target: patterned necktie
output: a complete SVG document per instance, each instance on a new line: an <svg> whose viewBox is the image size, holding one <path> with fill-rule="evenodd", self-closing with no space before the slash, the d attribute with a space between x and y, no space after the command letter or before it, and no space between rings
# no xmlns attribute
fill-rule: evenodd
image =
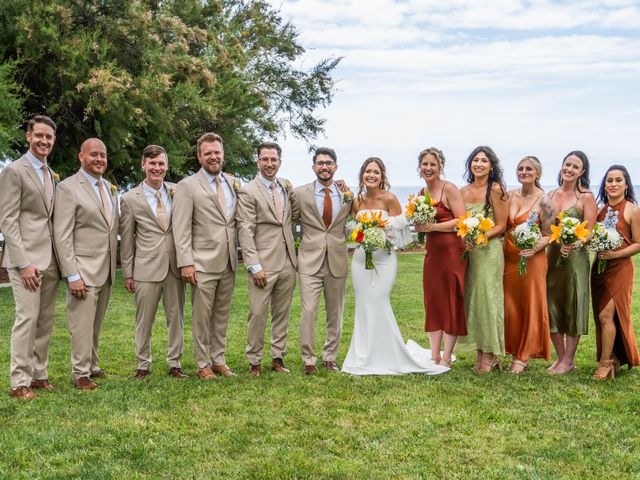
<svg viewBox="0 0 640 480"><path fill-rule="evenodd" d="M219 174L215 178L217 198L224 215L227 219L227 207L226 200Z"/></svg>
<svg viewBox="0 0 640 480"><path fill-rule="evenodd" d="M270 187L272 191L273 198L278 220L282 222L283 220L283 210L282 201L275 182L271 182Z"/></svg>
<svg viewBox="0 0 640 480"><path fill-rule="evenodd" d="M323 209L323 221L326 228L328 229L331 224L332 220L332 203L330 195L330 188L323 188L324 193L325 193Z"/></svg>
<svg viewBox="0 0 640 480"><path fill-rule="evenodd" d="M157 201L156 209L156 213L158 221L162 229L166 231L168 227L168 221L166 209L164 202L162 201L162 197L160 191L155 191L155 197Z"/></svg>
<svg viewBox="0 0 640 480"><path fill-rule="evenodd" d="M44 163L41 167L43 174L44 185L45 201L46 208L50 211L52 202L53 188L50 175L47 167Z"/></svg>
<svg viewBox="0 0 640 480"><path fill-rule="evenodd" d="M112 224L112 213L111 206L109 200L105 191L106 186L102 180L97 180L96 185L99 191L100 199L104 212L108 222L110 228Z"/></svg>

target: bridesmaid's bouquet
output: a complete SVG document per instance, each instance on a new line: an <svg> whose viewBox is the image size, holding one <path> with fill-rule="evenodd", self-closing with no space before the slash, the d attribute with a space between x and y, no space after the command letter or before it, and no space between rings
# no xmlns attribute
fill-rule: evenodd
<svg viewBox="0 0 640 480"><path fill-rule="evenodd" d="M582 241L588 236L590 232L586 227L586 221L580 222L580 220L574 217L566 216L563 211L557 216L558 224L556 225L551 225L550 228L552 232L549 243L554 242L565 245L572 244L579 240ZM563 254L556 260L556 267L560 267L564 265L564 261L568 254ZM578 246L582 248L582 243Z"/></svg>
<svg viewBox="0 0 640 480"><path fill-rule="evenodd" d="M365 269L370 270L375 269L373 258L373 253L376 249L383 248L389 253L391 250L391 244L388 239L384 229L388 223L388 219L382 219L382 211L375 212L373 211L363 211L357 215L350 225L352 228L351 234L347 238L347 242L351 244L355 244L356 248L360 247L364 249L365 253Z"/></svg>
<svg viewBox="0 0 640 480"><path fill-rule="evenodd" d="M521 250L534 248L535 246L542 237L540 227L538 223L538 214L534 211L530 211L526 222L521 223L512 231L512 235L515 245ZM526 275L526 267L527 259L521 255L518 262L518 272L520 276Z"/></svg>
<svg viewBox="0 0 640 480"><path fill-rule="evenodd" d="M408 204L405 208L405 216L411 225L416 225L434 223L436 222L436 214L437 212L435 206L436 202L431 198L429 192L425 191L423 195L410 195L408 199ZM420 243L424 243L424 232L418 232L418 239Z"/></svg>
<svg viewBox="0 0 640 480"><path fill-rule="evenodd" d="M618 212L608 207L604 220L595 224L592 230L592 237L587 248L594 252L599 252L607 250L614 250L618 248L622 245L623 238L617 230L616 226L618 222ZM597 273L602 274L606 268L606 260L598 259L597 264Z"/></svg>
<svg viewBox="0 0 640 480"><path fill-rule="evenodd" d="M469 211L467 211L466 215L458 218L460 220L456 226L457 236L461 237L466 244L481 246L486 246L488 243L488 239L487 232L496 225L491 218L485 216L481 213L476 213ZM468 252L466 249L463 255L464 260L468 259Z"/></svg>

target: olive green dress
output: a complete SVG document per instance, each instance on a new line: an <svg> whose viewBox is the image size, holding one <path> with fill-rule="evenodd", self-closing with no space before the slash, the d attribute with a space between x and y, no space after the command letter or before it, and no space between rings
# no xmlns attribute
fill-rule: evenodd
<svg viewBox="0 0 640 480"><path fill-rule="evenodd" d="M504 354L504 303L503 280L504 265L503 242L502 237L495 237L489 241L487 246L478 246L470 252L467 272L465 280L465 307L468 336L459 338L457 351L471 350L481 350L487 353ZM465 203L466 210L476 213L482 213L485 203ZM489 216L493 219L493 211L489 209Z"/></svg>
<svg viewBox="0 0 640 480"><path fill-rule="evenodd" d="M560 254L560 244L552 243L548 249L547 293L550 328L550 334L559 333L574 336L587 335L590 297L590 273L589 256L586 249L573 250L563 261L562 266L555 267ZM564 212L565 217L570 216L582 220L584 214L574 205Z"/></svg>

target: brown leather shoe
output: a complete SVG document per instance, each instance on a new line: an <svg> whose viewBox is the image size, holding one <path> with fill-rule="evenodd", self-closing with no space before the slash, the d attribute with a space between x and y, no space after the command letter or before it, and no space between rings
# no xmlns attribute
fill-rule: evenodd
<svg viewBox="0 0 640 480"><path fill-rule="evenodd" d="M289 373L290 371L285 367L282 359L280 358L275 358L272 360L272 364L271 368L272 370L277 372L278 373Z"/></svg>
<svg viewBox="0 0 640 480"><path fill-rule="evenodd" d="M139 369L138 368L131 378L133 380L141 380L143 379L151 373L149 370Z"/></svg>
<svg viewBox="0 0 640 480"><path fill-rule="evenodd" d="M261 375L261 366L260 364L254 365L252 364L251 363L249 372L251 376L258 377Z"/></svg>
<svg viewBox="0 0 640 480"><path fill-rule="evenodd" d="M214 365L211 367L214 372L227 377L233 377L238 376L226 365Z"/></svg>
<svg viewBox="0 0 640 480"><path fill-rule="evenodd" d="M92 390L98 387L98 385L93 382L87 377L81 377L76 380L73 381L74 385L77 389L84 390Z"/></svg>
<svg viewBox="0 0 640 480"><path fill-rule="evenodd" d="M31 390L28 386L20 386L14 389L11 389L10 394L11 397L18 398L25 400L31 400L39 397L39 395Z"/></svg>
<svg viewBox="0 0 640 480"><path fill-rule="evenodd" d="M171 367L168 372L168 375L178 379L185 379L189 376L185 374L180 367Z"/></svg>
<svg viewBox="0 0 640 480"><path fill-rule="evenodd" d="M107 375L105 371L101 369L98 368L90 373L89 378L103 378L107 377Z"/></svg>
<svg viewBox="0 0 640 480"><path fill-rule="evenodd" d="M216 375L212 369L210 369L212 368L208 366L197 370L197 373L198 377L203 380L212 380L216 379Z"/></svg>
<svg viewBox="0 0 640 480"><path fill-rule="evenodd" d="M304 374L307 375L313 375L317 373L317 370L315 365L310 365L312 364L308 365L304 365Z"/></svg>
<svg viewBox="0 0 640 480"><path fill-rule="evenodd" d="M335 362L333 361L323 361L323 364L326 369L333 372L338 372L340 371Z"/></svg>
<svg viewBox="0 0 640 480"><path fill-rule="evenodd" d="M55 387L50 383L49 383L48 379L44 379L40 380L33 380L31 383L30 388L33 389L39 389L49 391L54 391Z"/></svg>

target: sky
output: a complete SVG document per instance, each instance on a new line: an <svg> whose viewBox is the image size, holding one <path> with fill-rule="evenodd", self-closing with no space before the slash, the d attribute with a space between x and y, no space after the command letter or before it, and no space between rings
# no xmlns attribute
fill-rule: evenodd
<svg viewBox="0 0 640 480"><path fill-rule="evenodd" d="M523 0L271 0L272 6L298 29L299 39L306 51L298 66L307 69L326 57L344 57L333 75L337 85L332 104L316 113L326 119L325 134L309 143L334 148L338 156L338 177L356 186L359 167L366 158L374 155L384 160L392 186L423 184L416 171L418 153L430 145L442 149L446 157L445 178L462 186L465 159L477 145L490 145L500 158L508 185L517 184L515 171L518 160L527 155L536 155L543 164L543 184L554 185L563 158L570 150L584 150L591 162L591 184L599 183L608 166L618 162L627 166L635 184L640 184L640 150L633 139L640 137L640 0L527 1ZM308 143L289 136L278 139L283 147L281 174L297 185L313 180Z"/></svg>

